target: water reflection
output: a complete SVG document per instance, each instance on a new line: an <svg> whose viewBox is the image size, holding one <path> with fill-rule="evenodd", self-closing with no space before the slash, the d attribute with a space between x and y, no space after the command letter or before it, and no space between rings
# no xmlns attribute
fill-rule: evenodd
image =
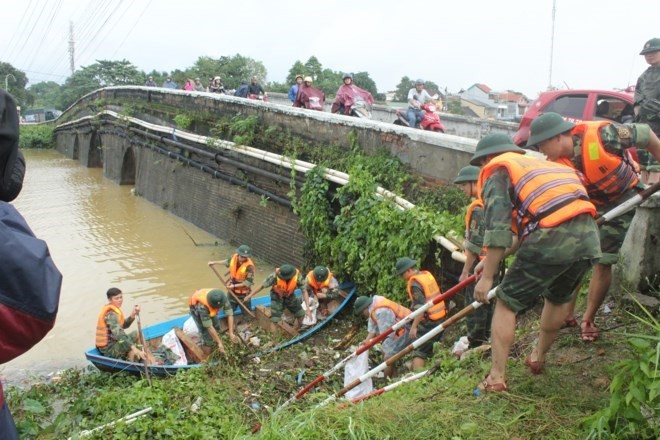
<svg viewBox="0 0 660 440"><path fill-rule="evenodd" d="M119 186L104 178L101 169L87 169L53 151L26 151L27 173L23 190L14 204L26 219L36 235L47 242L54 260L64 277L59 312L55 327L43 341L26 354L0 368L8 378L35 367L40 371L85 364L83 352L94 344L94 327L100 307L106 302L105 291L111 286L119 287L124 293L124 309L127 313L136 303L141 305L143 326L154 324L164 319L187 313L186 298L197 288L219 286L218 280L205 263L210 260L223 259L232 254L235 248L153 204L132 194L131 186ZM257 271L256 282L258 286L272 270L272 266L256 258Z"/></svg>

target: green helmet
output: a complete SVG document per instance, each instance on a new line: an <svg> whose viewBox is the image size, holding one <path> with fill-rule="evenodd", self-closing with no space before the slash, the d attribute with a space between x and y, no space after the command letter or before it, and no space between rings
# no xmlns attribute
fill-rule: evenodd
<svg viewBox="0 0 660 440"><path fill-rule="evenodd" d="M353 311L354 315L358 316L367 308L372 304L373 300L373 298L368 296L359 296L355 301L353 308Z"/></svg>
<svg viewBox="0 0 660 440"><path fill-rule="evenodd" d="M530 135L527 144L529 146L534 146L555 136L573 129L576 125L566 120L557 113L549 112L541 115L532 122L530 126Z"/></svg>
<svg viewBox="0 0 660 440"><path fill-rule="evenodd" d="M313 272L313 276L317 282L322 282L326 280L328 278L329 274L329 270L326 266L319 265L314 268Z"/></svg>
<svg viewBox="0 0 660 440"><path fill-rule="evenodd" d="M470 162L471 165L477 166L481 166L481 159L486 158L488 155L509 152L513 152L523 154L524 150L516 146L508 135L501 133L493 133L495 134L490 134L481 139L478 143L474 154Z"/></svg>
<svg viewBox="0 0 660 440"><path fill-rule="evenodd" d="M462 168L459 172L457 177L452 181L456 184L461 183L471 182L475 182L478 180L481 168L473 165L469 165Z"/></svg>
<svg viewBox="0 0 660 440"><path fill-rule="evenodd" d="M284 264L279 268L278 277L281 279L287 281L293 278L296 272L295 268L292 265L288 264Z"/></svg>
<svg viewBox="0 0 660 440"><path fill-rule="evenodd" d="M251 249L249 246L245 245L240 245L236 250L236 254L237 252L239 256L246 257L251 257Z"/></svg>
<svg viewBox="0 0 660 440"><path fill-rule="evenodd" d="M660 51L660 38L653 38L645 43L644 47L640 53L640 55L642 55L653 52Z"/></svg>
<svg viewBox="0 0 660 440"><path fill-rule="evenodd" d="M207 296L208 304L212 307L216 309L220 308L227 301L225 293L218 289L214 289L209 292Z"/></svg>
<svg viewBox="0 0 660 440"><path fill-rule="evenodd" d="M397 260L396 265L396 271L397 275L401 275L407 270L417 265L417 261L411 258L407 257L402 257Z"/></svg>

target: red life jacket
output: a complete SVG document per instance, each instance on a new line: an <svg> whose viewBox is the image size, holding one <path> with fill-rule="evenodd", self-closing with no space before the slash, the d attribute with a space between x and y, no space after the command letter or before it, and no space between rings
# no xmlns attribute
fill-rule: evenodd
<svg viewBox="0 0 660 440"><path fill-rule="evenodd" d="M295 275L289 281L283 280L279 278L279 267L275 271L277 276L276 283L272 288L275 293L282 298L288 297L294 294L297 284L298 279L300 272L297 268Z"/></svg>
<svg viewBox="0 0 660 440"><path fill-rule="evenodd" d="M572 130L572 134L581 137L581 162L577 168L582 174L582 180L592 202L598 205L614 201L638 183L638 176L639 168L628 151L624 151L622 156L609 153L604 147L600 134L600 129L612 123L605 121L590 121L580 123ZM574 162L566 158L560 158L556 162L575 168Z"/></svg>
<svg viewBox="0 0 660 440"><path fill-rule="evenodd" d="M115 312L119 317L120 325L123 326L124 322L124 317L122 311L118 308L110 304L106 304L102 309L97 319L96 334L96 347L105 347L108 345L110 338L110 331L105 321L105 317L109 311Z"/></svg>
<svg viewBox="0 0 660 440"><path fill-rule="evenodd" d="M434 300L434 299L442 294L435 279L430 272L423 270L412 276L408 280L407 290L410 300L413 301L412 286L413 281L415 281L421 285L427 302ZM444 301L440 301L425 312L425 316L434 321L444 318L446 315L446 309Z"/></svg>
<svg viewBox="0 0 660 440"><path fill-rule="evenodd" d="M479 178L478 185L480 195L486 180L498 169L505 169L509 174L513 188L513 221L512 228L518 235L521 240L539 227L546 228L552 228L583 213L588 213L595 218L596 214L596 209L590 201L586 191L574 169L556 163L529 157L515 153L503 153L494 158L482 168Z"/></svg>
<svg viewBox="0 0 660 440"><path fill-rule="evenodd" d="M247 276L247 268L252 267L254 272L255 265L249 257L244 263L239 265L238 260L239 256L238 254L234 254L230 261L230 267L229 265L230 275L230 280L232 284L236 284L241 283L246 280ZM240 295L246 295L250 293L250 286L235 286L232 290L235 294Z"/></svg>

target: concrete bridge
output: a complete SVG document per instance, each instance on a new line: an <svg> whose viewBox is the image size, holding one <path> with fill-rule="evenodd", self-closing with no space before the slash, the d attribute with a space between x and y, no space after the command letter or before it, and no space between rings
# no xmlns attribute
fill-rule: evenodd
<svg viewBox="0 0 660 440"><path fill-rule="evenodd" d="M292 165L291 160L272 153L207 138L202 127L193 134L174 129L176 115L201 112L217 117L232 117L239 113L257 117L262 124L293 134L316 145L336 145L349 149L354 138L367 153L374 153L382 149L391 152L418 174L433 180L451 180L472 155L477 140L455 136L425 132L378 121L358 119L227 96L140 87L114 87L99 90L83 97L68 109L56 123L55 142L58 151L88 167L102 167L105 176L116 183L134 185L137 194L231 243L245 243L251 246L257 255L275 263L287 262L302 265L305 237L299 232L299 219L292 211L288 193L293 185L299 191L304 181L303 172L313 164ZM660 238L660 224L651 212L641 226L653 239L650 243L637 241L628 247L636 252ZM654 261L649 267L637 266L637 275L626 279L627 286L642 286L645 278L658 273L658 263ZM644 209L659 210L657 201ZM644 255L658 254L652 245ZM291 167L301 172L292 175Z"/></svg>

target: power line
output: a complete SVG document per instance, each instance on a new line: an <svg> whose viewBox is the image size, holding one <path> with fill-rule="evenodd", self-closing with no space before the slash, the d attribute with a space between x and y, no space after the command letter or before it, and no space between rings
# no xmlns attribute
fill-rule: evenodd
<svg viewBox="0 0 660 440"><path fill-rule="evenodd" d="M81 58L88 48L90 48L95 39L99 36L105 27L112 17L117 11L122 4L124 0L120 0L116 7L112 10L106 19L99 28L92 38L90 39L88 44L82 50L80 54ZM101 42L104 40L102 38ZM130 8L130 3L129 6Z"/></svg>
<svg viewBox="0 0 660 440"><path fill-rule="evenodd" d="M16 28L17 30L18 31L12 33L12 36L6 47L8 51L12 46L12 45L19 34L21 29L23 29L22 25L25 18L31 6L33 0L29 0L28 4L21 17Z"/></svg>
<svg viewBox="0 0 660 440"><path fill-rule="evenodd" d="M22 54L25 47L33 34L36 27L40 20L42 15L46 8L44 8L40 10L39 14L30 31L21 48L18 52L18 54Z"/></svg>
<svg viewBox="0 0 660 440"><path fill-rule="evenodd" d="M20 40L22 35L24 35L26 30L34 15L37 9L36 6L38 5L34 5L31 10L28 18L22 28L18 30L17 34L19 34L15 43L10 49L8 53L8 60L13 59L14 54L20 44Z"/></svg>
<svg viewBox="0 0 660 440"><path fill-rule="evenodd" d="M119 51L130 35L140 21L142 17L146 11L149 7L153 0L149 0L149 1L146 5L129 31L124 38L115 51L112 56L112 58L114 58L118 51Z"/></svg>
<svg viewBox="0 0 660 440"><path fill-rule="evenodd" d="M54 20L58 13L61 6L62 0L58 0L60 1L54 6L51 12L51 16L45 31L43 34L42 38L39 43L32 59L28 66L28 69L31 68L34 62L37 58L40 52L46 38L49 34Z"/></svg>

